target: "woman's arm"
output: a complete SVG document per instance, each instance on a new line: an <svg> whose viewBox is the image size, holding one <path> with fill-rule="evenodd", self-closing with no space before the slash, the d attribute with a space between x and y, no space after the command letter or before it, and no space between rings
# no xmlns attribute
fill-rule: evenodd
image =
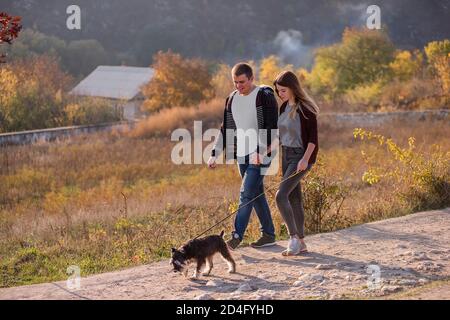
<svg viewBox="0 0 450 320"><path fill-rule="evenodd" d="M308 118L306 121L309 139L308 143L307 148L303 157L299 162L297 168L297 172L305 170L308 166L310 158L316 147L318 139L317 120L317 116L313 113L308 110L304 110Z"/></svg>
<svg viewBox="0 0 450 320"><path fill-rule="evenodd" d="M309 162L309 160L316 146L316 145L312 143L308 143L308 145L305 153L303 157L299 162L297 166L297 172L305 170L308 166Z"/></svg>

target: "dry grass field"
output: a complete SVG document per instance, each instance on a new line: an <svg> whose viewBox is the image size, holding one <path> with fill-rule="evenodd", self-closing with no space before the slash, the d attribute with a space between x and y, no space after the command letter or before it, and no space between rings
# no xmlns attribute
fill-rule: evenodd
<svg viewBox="0 0 450 320"><path fill-rule="evenodd" d="M194 120L203 120L203 130L217 127L221 114L221 101L215 100L196 109L177 109L169 110L125 133L101 134L82 136L52 143L3 147L0 153L0 287L6 287L65 279L67 267L74 264L80 267L82 276L148 263L168 256L170 247L179 245L221 219L237 208L240 180L236 165L222 165L214 170L207 169L206 165L177 165L171 162L171 151L176 142L170 141L170 131L180 127L192 128ZM302 183L307 213L306 229L308 234L340 229L353 225L403 215L421 210L435 209L449 206L450 148L450 126L445 122L390 122L381 126L366 128L343 127L338 124L319 122L320 159ZM280 176L266 176L267 195L276 226L277 238L286 238L286 231L274 201L274 197ZM257 219L253 216L247 234L246 243L260 235ZM231 218L211 232L231 231L232 223Z"/></svg>

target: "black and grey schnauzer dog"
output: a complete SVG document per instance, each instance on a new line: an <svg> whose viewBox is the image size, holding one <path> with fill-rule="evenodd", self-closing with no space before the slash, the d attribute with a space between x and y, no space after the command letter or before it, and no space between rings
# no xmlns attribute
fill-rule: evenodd
<svg viewBox="0 0 450 320"><path fill-rule="evenodd" d="M197 278L204 264L206 263L207 267L203 274L204 275L209 275L213 267L213 257L216 253L220 253L225 261L227 262L229 268L228 273L234 273L236 269L236 265L223 238L224 232L223 230L219 235L214 235L188 241L187 243L178 249L172 248L172 256L169 263L174 267L173 271L182 273L186 278L188 271L189 262L196 261L197 265L193 275L193 277Z"/></svg>

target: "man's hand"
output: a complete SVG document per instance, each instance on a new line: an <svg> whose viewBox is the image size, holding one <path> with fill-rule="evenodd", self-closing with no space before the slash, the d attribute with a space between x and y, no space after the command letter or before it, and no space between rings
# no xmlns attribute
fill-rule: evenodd
<svg viewBox="0 0 450 320"><path fill-rule="evenodd" d="M207 164L208 164L208 168L213 169L216 167L216 157L211 156L208 161Z"/></svg>
<svg viewBox="0 0 450 320"><path fill-rule="evenodd" d="M249 160L250 164L259 165L261 164L261 155L260 155L256 152L255 152L250 155Z"/></svg>

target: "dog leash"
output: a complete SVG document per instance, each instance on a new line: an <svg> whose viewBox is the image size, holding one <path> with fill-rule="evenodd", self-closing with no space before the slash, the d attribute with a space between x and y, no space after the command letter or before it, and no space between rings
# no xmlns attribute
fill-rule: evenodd
<svg viewBox="0 0 450 320"><path fill-rule="evenodd" d="M276 185L269 188L260 194L243 205L238 207L238 209L237 209L215 224L203 232L199 234L194 238L192 239L196 239L205 234L232 216L236 213L242 208L248 205L253 202L258 198L265 194L265 192L274 188L274 187L278 187L278 183ZM285 179L281 180L279 184L280 184L295 176L301 172L302 171L298 171L293 174Z"/></svg>

